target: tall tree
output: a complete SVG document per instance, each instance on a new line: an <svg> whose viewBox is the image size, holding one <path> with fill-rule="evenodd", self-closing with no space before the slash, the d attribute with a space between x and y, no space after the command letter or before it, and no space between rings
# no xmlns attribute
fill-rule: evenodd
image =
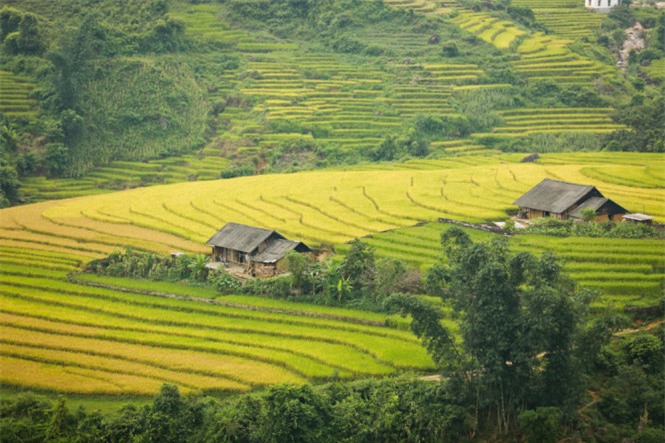
<svg viewBox="0 0 665 443"><path fill-rule="evenodd" d="M583 292L576 292L574 283L563 275L556 258L547 252L540 259L528 253L511 254L505 239L497 239L488 243L474 243L463 230L455 227L442 233L442 245L448 264L439 263L428 276L428 288L434 288L438 294L449 300L461 321L460 330L462 340L459 346L440 322L441 316L434 314L435 308L425 308L422 302L405 296L392 297L388 302L413 316L412 331L421 338L434 359L451 380L460 380L469 397L475 397L477 410L483 410L497 431L507 433L522 411L543 407L554 407L565 415L574 411L582 392L581 363L577 349L583 349L586 354L597 352L602 341L589 339L597 328L583 329L583 315L590 298Z"/></svg>

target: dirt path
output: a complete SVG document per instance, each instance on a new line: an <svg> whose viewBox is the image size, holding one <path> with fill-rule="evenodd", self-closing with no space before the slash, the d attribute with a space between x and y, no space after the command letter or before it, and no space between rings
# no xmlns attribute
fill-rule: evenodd
<svg viewBox="0 0 665 443"><path fill-rule="evenodd" d="M621 336L629 334L631 334L643 331L647 331L657 327L665 323L665 320L662 320L658 321L649 323L645 326L643 326L639 328L635 328L625 329L617 332L612 335L616 336Z"/></svg>
<svg viewBox="0 0 665 443"><path fill-rule="evenodd" d="M594 391L589 390L588 392L592 398L592 400L586 404L579 408L577 412L580 414L582 413L588 408L592 406L600 400L600 397L598 393Z"/></svg>

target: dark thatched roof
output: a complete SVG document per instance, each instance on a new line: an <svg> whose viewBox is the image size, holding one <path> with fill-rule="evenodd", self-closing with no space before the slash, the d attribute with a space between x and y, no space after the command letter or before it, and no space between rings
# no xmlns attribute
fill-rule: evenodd
<svg viewBox="0 0 665 443"><path fill-rule="evenodd" d="M578 206L574 211L570 213L570 216L574 218L582 218L582 211L588 208L592 209L597 212L605 206L610 214L624 214L628 212L627 210L616 203L610 199L604 198L593 197L588 199Z"/></svg>
<svg viewBox="0 0 665 443"><path fill-rule="evenodd" d="M588 185L582 185L564 182L549 179L545 179L538 184L513 203L518 206L555 213L562 213L577 203L583 198L594 191L597 195L601 195L594 186Z"/></svg>
<svg viewBox="0 0 665 443"><path fill-rule="evenodd" d="M284 239L284 237L275 231L234 223L227 223L224 227L210 238L207 243L210 246L215 246L230 249L247 253L251 253L262 243L271 237L278 239Z"/></svg>
<svg viewBox="0 0 665 443"><path fill-rule="evenodd" d="M267 248L262 252L252 257L253 261L261 263L275 263L286 255L289 251L294 250L301 252L310 252L311 250L305 244L298 241L294 241L278 239L271 242Z"/></svg>

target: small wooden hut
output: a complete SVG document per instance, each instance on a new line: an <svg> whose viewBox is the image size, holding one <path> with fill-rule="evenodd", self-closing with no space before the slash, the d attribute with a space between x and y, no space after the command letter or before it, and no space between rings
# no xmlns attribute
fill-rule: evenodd
<svg viewBox="0 0 665 443"><path fill-rule="evenodd" d="M622 216L628 212L627 210L611 200L604 197L600 191L593 186L570 183L548 179L544 179L513 203L519 207L518 218L525 219L544 217L550 217L562 220L571 219L582 220L582 212L586 209L593 209L596 214L595 221L612 220L621 220Z"/></svg>
<svg viewBox="0 0 665 443"><path fill-rule="evenodd" d="M207 244L212 247L212 261L243 266L247 272L254 276L265 277L277 275L280 270L280 263L290 250L302 253L313 252L307 245L299 241L290 241L276 231L259 228L236 223L228 223L209 239Z"/></svg>

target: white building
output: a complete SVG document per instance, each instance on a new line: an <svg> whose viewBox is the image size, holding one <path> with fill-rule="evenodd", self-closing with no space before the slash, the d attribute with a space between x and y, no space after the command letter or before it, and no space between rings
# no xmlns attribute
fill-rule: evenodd
<svg viewBox="0 0 665 443"><path fill-rule="evenodd" d="M620 4L621 0L584 0L586 8L591 11L607 13L614 7Z"/></svg>

